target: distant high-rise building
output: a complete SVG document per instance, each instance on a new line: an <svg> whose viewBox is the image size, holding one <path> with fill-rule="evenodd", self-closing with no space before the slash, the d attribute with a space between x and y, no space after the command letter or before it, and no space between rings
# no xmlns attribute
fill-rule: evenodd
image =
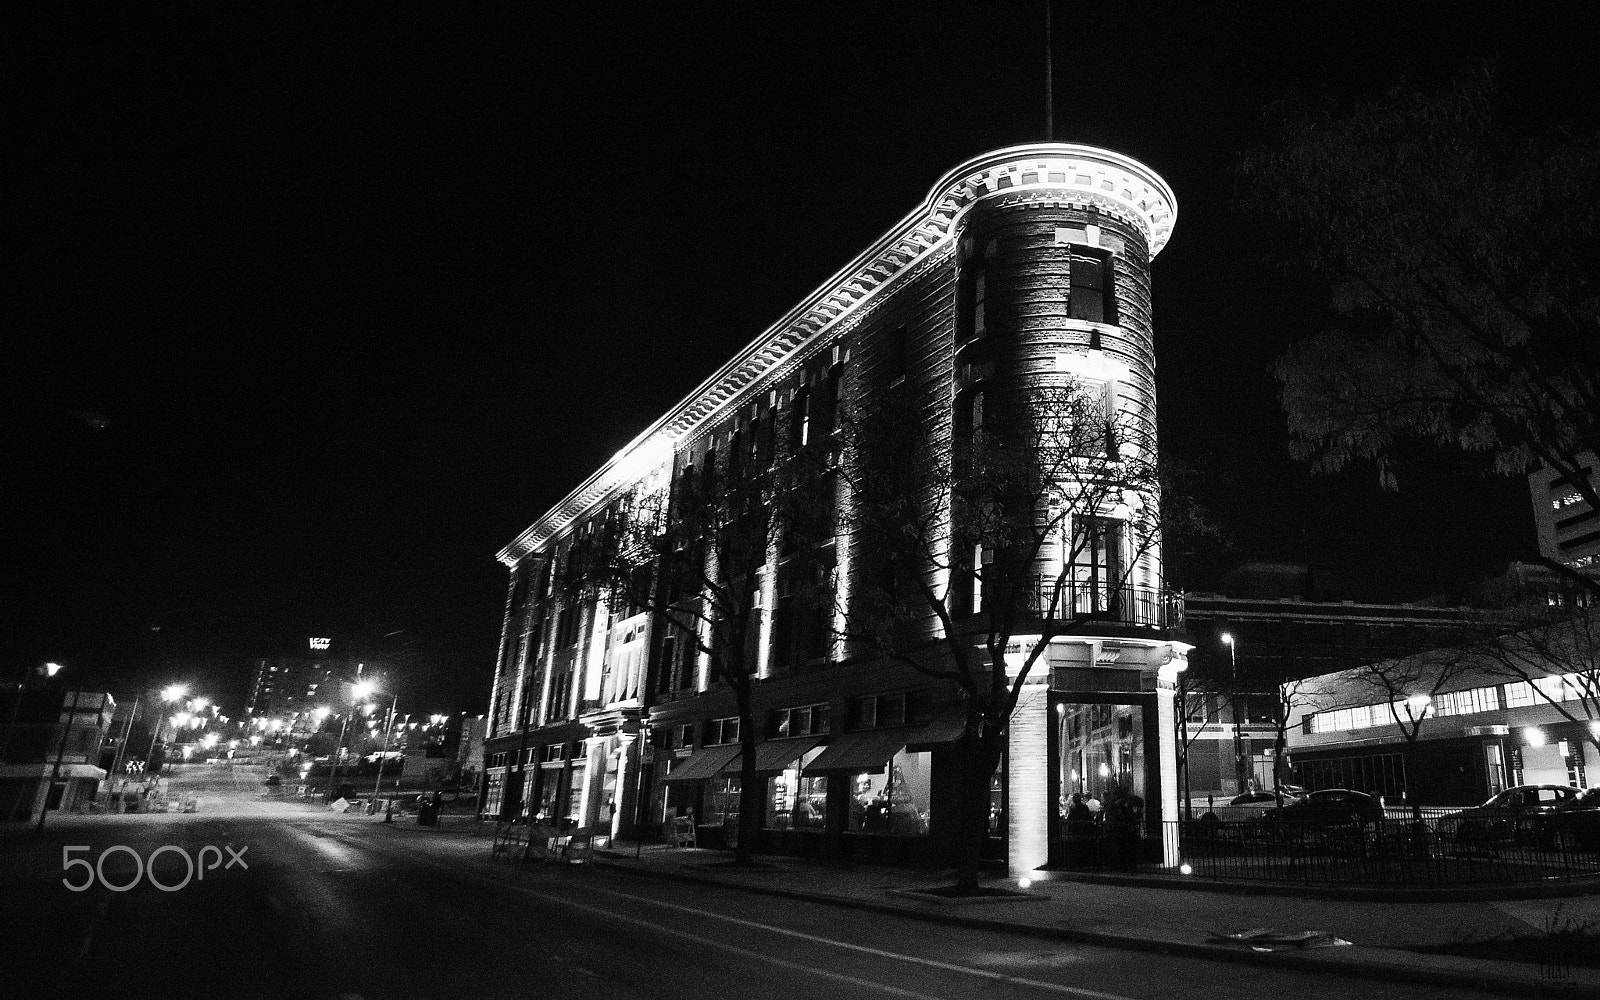
<svg viewBox="0 0 1600 1000"><path fill-rule="evenodd" d="M1575 568L1600 566L1600 510L1594 509L1584 498L1571 480L1547 466L1530 474L1529 482L1540 553L1546 557ZM1596 455L1590 453L1580 456L1587 481L1595 483Z"/></svg>

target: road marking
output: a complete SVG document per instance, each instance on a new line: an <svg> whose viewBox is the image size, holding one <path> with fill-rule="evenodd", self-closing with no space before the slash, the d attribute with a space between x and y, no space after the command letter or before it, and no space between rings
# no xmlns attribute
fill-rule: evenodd
<svg viewBox="0 0 1600 1000"><path fill-rule="evenodd" d="M868 947L825 937L615 890L591 886L587 890L680 912L873 956L976 977L990 981L1092 1000L1135 1000L1127 996L1008 975L991 971ZM475 881L647 928L655 932L676 935L765 962L895 994L921 998L927 995L779 959L649 921L623 915L611 910L499 881L438 862L412 851L406 852L429 863ZM390 853L371 844L353 840L351 835L341 833L338 839L382 853Z"/></svg>
<svg viewBox="0 0 1600 1000"><path fill-rule="evenodd" d="M1134 1000L1126 996L1002 974L967 966L892 952L730 916L693 907L653 899L616 890L590 887L590 891L611 895L703 917L721 920L730 923L875 956L947 971L976 976L995 982L1049 991L1092 1000ZM512 887L527 893L533 891Z"/></svg>

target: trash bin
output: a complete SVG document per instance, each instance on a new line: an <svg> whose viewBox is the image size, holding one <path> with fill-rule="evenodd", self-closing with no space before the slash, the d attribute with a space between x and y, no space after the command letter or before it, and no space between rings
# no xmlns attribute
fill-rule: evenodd
<svg viewBox="0 0 1600 1000"><path fill-rule="evenodd" d="M419 803L418 818L419 825L430 826L436 826L438 822L439 804L425 800Z"/></svg>

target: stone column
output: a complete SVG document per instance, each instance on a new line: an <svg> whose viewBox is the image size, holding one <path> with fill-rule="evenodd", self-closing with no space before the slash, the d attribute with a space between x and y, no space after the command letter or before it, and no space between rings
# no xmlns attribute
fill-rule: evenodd
<svg viewBox="0 0 1600 1000"><path fill-rule="evenodd" d="M1048 728L1051 723L1047 686L1043 685L1024 686L1008 727L1008 870L1014 876L1023 875L1046 864L1048 860L1048 811L1051 807L1049 789Z"/></svg>

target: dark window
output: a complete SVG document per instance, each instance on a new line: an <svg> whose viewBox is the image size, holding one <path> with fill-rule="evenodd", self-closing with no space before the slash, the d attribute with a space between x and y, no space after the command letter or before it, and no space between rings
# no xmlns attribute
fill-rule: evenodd
<svg viewBox="0 0 1600 1000"><path fill-rule="evenodd" d="M903 324L894 330L888 342L888 347L884 370L886 379L893 381L906 375L908 368L908 327Z"/></svg>
<svg viewBox="0 0 1600 1000"><path fill-rule="evenodd" d="M1112 324L1116 322L1109 256L1082 248L1074 247L1070 262L1070 285L1069 316L1075 319Z"/></svg>

